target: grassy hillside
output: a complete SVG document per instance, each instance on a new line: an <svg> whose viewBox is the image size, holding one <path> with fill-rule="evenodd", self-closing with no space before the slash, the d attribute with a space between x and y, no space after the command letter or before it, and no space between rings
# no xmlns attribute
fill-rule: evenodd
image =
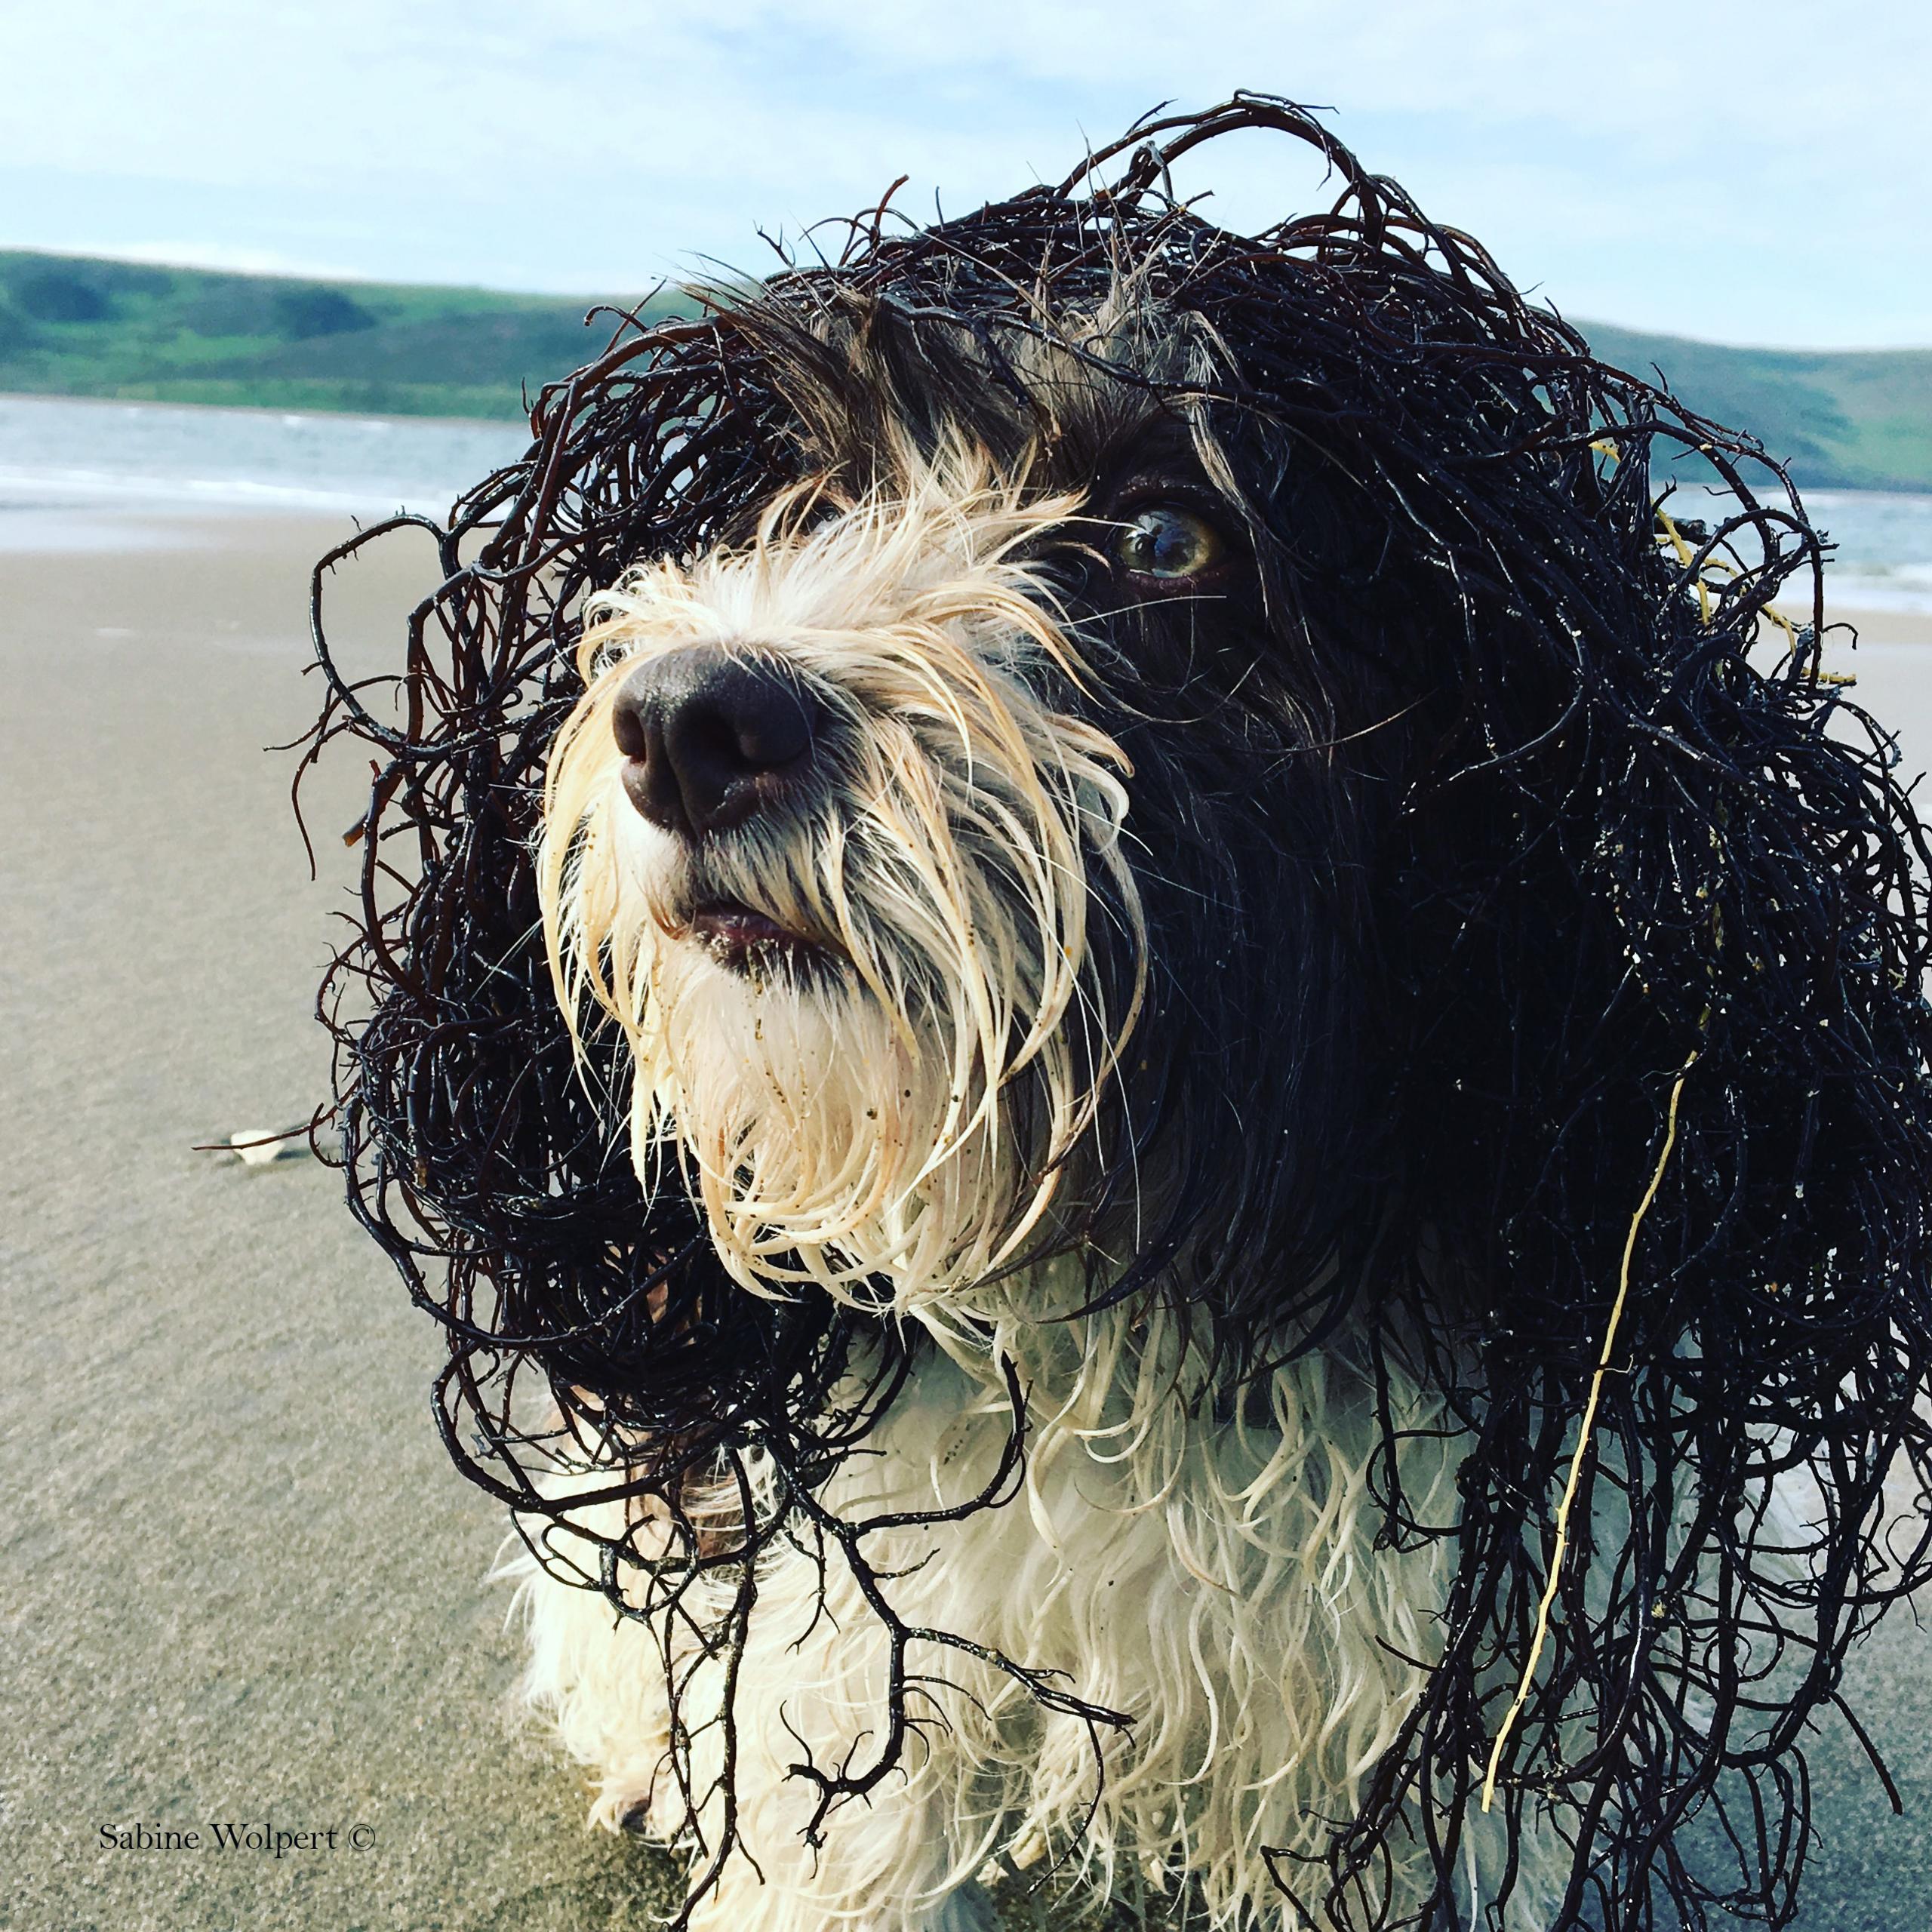
<svg viewBox="0 0 1932 1932"><path fill-rule="evenodd" d="M521 390L568 371L601 346L608 323L583 326L588 302L403 285L326 284L30 254L0 252L0 390L363 412L514 418L521 413ZM1758 436L1810 486L1932 490L1932 352L1801 352L1726 347L1586 323L1582 326L1600 355L1645 376L1656 366L1693 408Z"/></svg>
<svg viewBox="0 0 1932 1932"><path fill-rule="evenodd" d="M1878 352L1801 352L1732 348L1583 322L1580 326L1602 358L1652 380L1657 368L1685 402L1708 416L1756 435L1769 451L1790 463L1800 482L1814 486L1932 491L1932 349Z"/></svg>
<svg viewBox="0 0 1932 1932"><path fill-rule="evenodd" d="M472 290L361 284L339 285L31 254L0 252L0 391L311 410L514 419L522 414L521 390L568 371L602 347L611 327L605 317L586 328L586 300L506 295Z"/></svg>

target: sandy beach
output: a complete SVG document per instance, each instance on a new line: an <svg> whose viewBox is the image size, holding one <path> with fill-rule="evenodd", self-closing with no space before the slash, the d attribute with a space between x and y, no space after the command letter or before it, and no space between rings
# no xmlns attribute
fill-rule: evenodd
<svg viewBox="0 0 1932 1932"><path fill-rule="evenodd" d="M0 558L5 788L3 1247L11 1365L0 1377L0 1811L6 1842L0 1923L51 1932L217 1932L247 1927L508 1932L648 1923L666 1896L650 1854L583 1828L581 1780L506 1718L516 1655L503 1589L483 1581L503 1527L499 1512L453 1475L426 1399L438 1340L340 1207L339 1177L309 1161L254 1170L192 1149L242 1127L282 1127L306 1115L327 1088L323 1037L309 1016L341 878L312 884L286 798L294 760L261 749L296 735L314 709L305 659L306 564L340 530L293 521L142 531L181 547ZM289 1853L106 1850L99 1828L269 1822L279 1829L338 1831L337 1848ZM392 615L423 559L406 546L369 605ZM341 787L315 795L322 843L353 816Z"/></svg>
<svg viewBox="0 0 1932 1932"><path fill-rule="evenodd" d="M8 1148L0 1183L8 1364L0 1380L0 1924L42 1932L222 1932L239 1927L536 1932L648 1925L667 1904L665 1868L647 1850L584 1829L583 1777L509 1715L518 1647L503 1589L484 1580L504 1524L451 1469L429 1416L439 1339L341 1207L338 1176L306 1160L251 1170L195 1144L303 1118L327 1090L325 1044L311 1007L345 876L335 835L354 815L355 772L335 772L309 798L325 878L312 884L286 798L294 759L262 749L300 733L317 700L305 678L306 568L340 523L233 518L187 526L129 519L95 548L0 554L0 754L8 833L0 853L0 1069ZM1820 1735L1813 1758L1821 1831L1800 1924L1810 1932L1921 1932L1932 1922L1932 1638L1902 1614L1860 1655L1847 1693L1887 1756L1909 1809L1897 1820L1842 1726ZM1901 732L1909 764L1932 762L1932 617L1860 617L1860 697ZM101 1828L201 1831L217 1823L338 1834L334 1850L110 1850ZM404 541L344 589L373 649L429 580L429 553Z"/></svg>

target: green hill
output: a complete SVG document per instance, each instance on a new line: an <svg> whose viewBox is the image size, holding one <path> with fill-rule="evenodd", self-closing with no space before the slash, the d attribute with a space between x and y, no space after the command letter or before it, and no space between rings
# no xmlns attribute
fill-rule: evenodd
<svg viewBox="0 0 1932 1932"><path fill-rule="evenodd" d="M0 391L378 413L513 419L522 413L521 395L584 361L606 339L608 318L584 327L588 302L432 287L307 281L26 253L0 253ZM1734 348L1586 323L1580 326L1604 359L1647 377L1657 367L1688 405L1719 420L1753 432L1811 486L1932 490L1932 350L1811 352ZM650 313L680 312L679 299L659 297Z"/></svg>
<svg viewBox="0 0 1932 1932"><path fill-rule="evenodd" d="M1770 452L1789 462L1800 482L1812 486L1932 491L1932 349L1865 352L1808 352L1742 349L1627 331L1610 325L1580 323L1595 352L1604 359L1651 380L1659 368L1676 393L1700 413L1755 435Z"/></svg>
<svg viewBox="0 0 1932 1932"><path fill-rule="evenodd" d="M610 318L584 325L590 301L503 294L476 290L370 284L335 285L18 252L0 252L0 391L309 410L515 420L523 413L521 394L588 360L609 337ZM688 305L660 297L648 312L677 313Z"/></svg>

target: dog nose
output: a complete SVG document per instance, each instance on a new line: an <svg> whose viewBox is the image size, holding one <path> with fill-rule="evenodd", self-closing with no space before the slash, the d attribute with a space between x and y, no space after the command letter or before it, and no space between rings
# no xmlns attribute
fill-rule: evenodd
<svg viewBox="0 0 1932 1932"><path fill-rule="evenodd" d="M623 758L623 782L632 804L645 818L668 832L694 838L737 826L758 811L810 767L818 708L808 691L784 666L771 658L736 657L714 645L674 650L641 666L623 681L613 709L613 733Z"/></svg>

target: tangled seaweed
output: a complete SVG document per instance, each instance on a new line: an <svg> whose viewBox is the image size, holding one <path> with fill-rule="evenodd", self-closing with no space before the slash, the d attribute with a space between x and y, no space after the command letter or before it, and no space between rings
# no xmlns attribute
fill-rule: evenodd
<svg viewBox="0 0 1932 1932"><path fill-rule="evenodd" d="M906 233L879 208L849 225L838 258L773 277L755 300L802 314L844 292L883 300L986 346L1095 305L1130 260L1159 300L1205 320L1238 373L1188 397L1220 423L1290 436L1336 475L1354 554L1426 607L1447 708L1408 771L1383 949L1389 1011L1404 1017L1390 1080L1401 1207L1370 1255L1330 1226L1315 1246L1388 1275L1387 1333L1425 1351L1469 1432L1457 1522L1417 1521L1396 1485L1393 1423L1381 1483L1389 1540L1454 1537L1456 1566L1425 1692L1319 1867L1279 1864L1282 1888L1342 1926L1456 1925L1463 1838L1489 1773L1510 1832L1558 1830L1574 1851L1558 1927L1706 1926L1712 1909L1787 1924L1811 1835L1802 1740L1839 1696L1844 1660L1888 1604L1932 1574L1925 1518L1890 1503L1932 1475L1927 1190L1932 1167L1926 842L1885 734L1820 673L1824 548L1780 466L1654 384L1595 361L1574 330L1524 302L1475 242L1435 224L1298 108L1247 95L1204 114L1146 121L1063 183ZM308 757L351 740L374 759L353 936L325 983L350 1205L448 1337L435 1408L457 1466L515 1512L553 1567L570 1561L531 1526L621 1503L628 1530L587 1535L619 1611L698 1617L727 1654L742 1643L763 1549L785 1536L845 1561L894 1639L891 1722L866 1762L813 1769L825 1812L884 1777L908 1737L914 1645L979 1649L971 1633L906 1629L866 1552L879 1523L841 1521L821 1500L824 1480L897 1394L912 1346L896 1328L820 1297L756 1299L728 1281L675 1177L647 1199L623 1152L624 1065L608 1038L578 1067L545 963L531 855L548 744L579 691L573 663L585 600L643 558L700 553L795 472L786 405L727 300L695 319L649 326L620 315L605 352L538 397L528 454L463 497L447 523L398 518L332 551L315 573L315 648L330 689ZM1337 183L1331 205L1247 238L1217 229L1172 199L1168 168L1199 143L1240 128L1268 128L1317 149ZM400 671L355 683L336 669L323 611L331 571L405 525L435 538L443 580L412 614ZM1253 1367L1319 1340L1334 1309L1229 1304L1216 1311L1229 1361ZM1420 1831L1440 1876L1435 1898L1399 1921L1377 1901L1385 1846ZM1177 1223L1103 1294L1174 1293ZM1019 1660L988 1659L1097 1730L1123 1720ZM1018 1386L1008 1457L971 1509L998 1506L1026 1451ZM698 1847L697 1898L734 1852L728 1802L722 1837ZM1810 620L1792 628L1770 606L1805 586Z"/></svg>

